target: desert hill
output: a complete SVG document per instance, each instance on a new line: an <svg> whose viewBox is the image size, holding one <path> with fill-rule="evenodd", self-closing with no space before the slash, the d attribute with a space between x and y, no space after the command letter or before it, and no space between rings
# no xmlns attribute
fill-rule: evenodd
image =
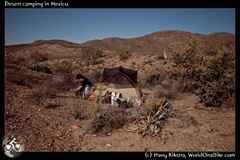
<svg viewBox="0 0 240 160"><path fill-rule="evenodd" d="M174 50L181 47L186 44L192 41L195 41L197 45L196 49L200 52L206 52L204 53L215 51L220 48L224 45L230 47L234 46L235 35L228 33L214 33L206 35L196 33L192 33L183 31L176 30L174 31L161 31L149 34L144 36L133 38L124 39L122 38L107 38L100 40L93 40L80 44L62 40L38 40L30 44L24 44L12 45L6 46L6 52L18 55L24 57L28 55L27 53L34 53L36 52L45 54L46 53L51 57L62 57L60 56L67 57L65 56L74 57L82 53L82 48L89 47L100 49L107 55L111 54L116 55L119 50L122 49L128 50L130 53L140 55L153 55L162 54L164 51L170 53Z"/></svg>

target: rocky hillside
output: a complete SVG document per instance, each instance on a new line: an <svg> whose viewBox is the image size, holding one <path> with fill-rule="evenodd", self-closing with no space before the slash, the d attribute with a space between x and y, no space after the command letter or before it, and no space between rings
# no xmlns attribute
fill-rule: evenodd
<svg viewBox="0 0 240 160"><path fill-rule="evenodd" d="M175 49L179 48L185 44L189 43L191 41L196 41L198 50L205 52L216 49L223 46L223 45L232 46L234 45L234 35L227 33L214 33L207 35L200 34L187 32L183 31L177 31L162 31L153 33L145 36L134 38L127 39L115 38L108 38L101 40L95 40L84 43L84 45L108 49L115 51L120 48L127 48L131 53L142 54L160 54L164 52L164 50L167 52L171 52Z"/></svg>
<svg viewBox="0 0 240 160"><path fill-rule="evenodd" d="M146 35L141 37L124 39L122 38L107 38L100 40L92 40L81 44L75 43L70 42L62 40L39 40L34 42L30 44L22 44L6 46L6 52L23 57L31 55L27 53L38 53L47 54L51 58L71 58L78 57L78 55L82 53L82 49L86 47L90 47L102 50L105 55L113 54L114 55L118 53L119 49L124 49L128 51L133 54L145 55L149 54L153 55L162 54L164 51L171 54L175 49L179 49L182 46L192 41L195 41L197 45L197 52L206 53L215 51L223 46L234 47L235 43L235 35L228 33L214 33L206 35L176 30L174 31L161 31Z"/></svg>

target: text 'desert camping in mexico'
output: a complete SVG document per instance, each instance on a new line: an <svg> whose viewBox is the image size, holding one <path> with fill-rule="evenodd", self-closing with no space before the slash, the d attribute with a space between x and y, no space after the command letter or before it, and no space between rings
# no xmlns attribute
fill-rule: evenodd
<svg viewBox="0 0 240 160"><path fill-rule="evenodd" d="M68 5L68 3L60 1L60 2L51 1L49 2L43 1L45 2L39 2L37 1L29 3L30 2L13 2L5 1L5 7L29 7L36 8L51 7L67 7Z"/></svg>

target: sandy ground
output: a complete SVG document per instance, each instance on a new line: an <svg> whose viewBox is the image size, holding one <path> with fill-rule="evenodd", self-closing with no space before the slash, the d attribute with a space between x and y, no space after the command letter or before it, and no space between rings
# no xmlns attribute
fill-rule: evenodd
<svg viewBox="0 0 240 160"><path fill-rule="evenodd" d="M138 132L140 126L136 123L131 123L113 131L108 134L102 135L90 134L86 132L89 125L89 119L76 119L73 114L78 105L79 100L68 96L67 94L61 94L51 99L51 103L59 104L51 108L44 107L40 105L36 105L30 97L31 91L28 87L14 84L7 81L6 86L5 117L5 133L17 133L23 136L26 140L26 151L111 151L201 151L235 152L235 109L226 105L218 108L207 108L198 103L196 95L191 93L179 94L178 98L172 101L172 105L178 112L178 116L168 120L163 129L163 132L167 137L165 141L152 137L142 137ZM94 110L94 101L84 103L89 111Z"/></svg>

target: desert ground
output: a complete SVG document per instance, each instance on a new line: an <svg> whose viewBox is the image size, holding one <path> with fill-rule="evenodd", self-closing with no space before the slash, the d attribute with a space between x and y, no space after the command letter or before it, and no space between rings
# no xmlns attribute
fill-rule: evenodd
<svg viewBox="0 0 240 160"><path fill-rule="evenodd" d="M235 35L224 33L214 33L207 35L203 35L180 31L161 31L141 37L125 39L119 38L108 38L101 40L95 40L80 44L59 40L39 40L29 44L6 46L5 55L5 99L4 128L5 134L18 134L25 138L25 152L32 152L154 152L236 152L236 126L235 83ZM102 77L103 69L120 66L138 71L137 80L142 93L142 105L135 107L121 107L99 102L96 96L88 100L75 97L68 90L73 87L76 75L80 73L88 77L97 89Z"/></svg>
<svg viewBox="0 0 240 160"><path fill-rule="evenodd" d="M84 100L80 98L75 98L70 96L67 90L63 91L59 91L51 97L48 96L44 97L48 92L52 92L53 88L46 84L48 77L55 79L58 75L44 73L31 70L26 67L13 64L6 64L5 103L5 133L17 133L25 138L26 151L52 151L61 152L78 151L76 152L89 151L173 151L202 152L206 151L217 152L234 152L236 147L235 136L235 131L236 127L235 122L235 107L229 102L225 102L219 107L206 107L198 101L198 97L194 92L182 93L178 93L174 98L169 100L175 112L175 116L167 119L162 130L160 138L155 136L142 136L140 132L141 128L136 119L144 109L144 105L136 108L121 109L107 105L98 105L95 100ZM94 133L92 131L93 122L98 113L104 113L107 109L109 112L116 111L119 113L126 112L131 118L131 122L126 119L126 123L108 128L104 132ZM137 64L142 63L146 57L139 57L134 59L130 59L121 64L130 67L133 60ZM142 88L142 92L149 96L153 94L153 89L146 88ZM108 60L104 63L114 62L114 58ZM48 86L47 91L43 90ZM153 61L156 58L152 57ZM117 116L113 114L112 117Z"/></svg>

